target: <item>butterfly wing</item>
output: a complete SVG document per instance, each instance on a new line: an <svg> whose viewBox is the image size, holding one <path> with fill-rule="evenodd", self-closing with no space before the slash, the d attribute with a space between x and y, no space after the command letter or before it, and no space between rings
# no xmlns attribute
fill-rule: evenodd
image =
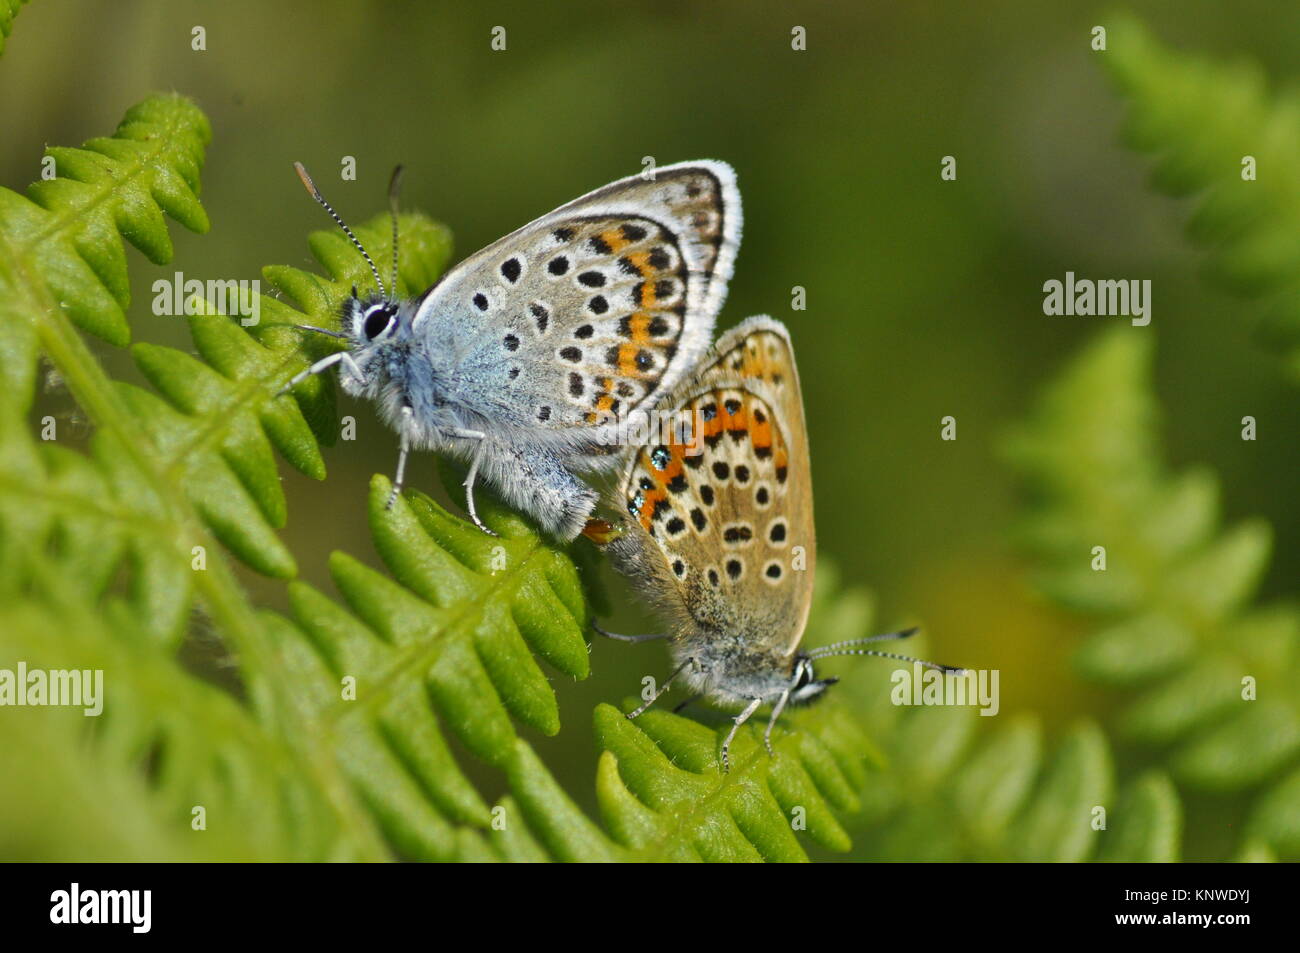
<svg viewBox="0 0 1300 953"><path fill-rule="evenodd" d="M523 428L578 432L591 444L610 441L611 419L648 407L678 383L706 348L730 278L740 236L741 206L733 172L724 162L700 161L659 168L652 181L633 175L566 204L466 259L429 292L416 313L413 331L427 327L429 353L448 356L453 397L490 420Z"/></svg>
<svg viewBox="0 0 1300 953"><path fill-rule="evenodd" d="M690 379L662 405L684 415L682 439L646 444L630 456L620 483L620 496L631 518L625 535L609 545L610 554L626 574L644 577L645 593L674 619L680 629L696 625L744 638L747 645L787 658L801 640L811 602L816 550L808 443L798 377L788 333L778 321L756 316L725 334Z"/></svg>

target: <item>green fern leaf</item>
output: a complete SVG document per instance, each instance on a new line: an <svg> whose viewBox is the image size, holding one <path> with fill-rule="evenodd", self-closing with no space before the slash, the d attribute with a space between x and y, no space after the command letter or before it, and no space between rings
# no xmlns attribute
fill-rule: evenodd
<svg viewBox="0 0 1300 953"><path fill-rule="evenodd" d="M1041 566L1042 587L1062 604L1098 618L1099 628L1079 649L1076 661L1086 677L1139 694L1118 721L1122 733L1144 745L1173 746L1167 763L1175 781L1209 793L1249 790L1274 781L1300 759L1300 694L1296 679L1300 657L1300 614L1293 605L1252 606L1251 599L1266 566L1270 545L1269 528L1257 520L1219 530L1215 481L1203 471L1170 477L1159 463L1150 375L1151 338L1118 331L1099 337L1047 391L1032 418L1008 443L1008 455L1027 480L1035 501L1021 535ZM1297 845L1290 831L1300 815L1293 804L1289 815L1274 793L1261 802L1254 829L1258 836L1292 852ZM1091 569L1093 546L1106 547L1106 571ZM1060 585L1059 580L1088 576L1087 584Z"/></svg>
<svg viewBox="0 0 1300 953"><path fill-rule="evenodd" d="M1102 732L1089 722L1074 726L1057 744L1052 758L1044 759L1041 727L1033 716L1017 714L990 732L974 733L972 722L983 721L966 709L907 709L894 717L889 749L890 773L871 782L879 788L867 811L869 856L894 861L1073 862L1091 860L1130 862L1179 859L1182 811L1172 785L1145 778L1114 795L1112 757ZM918 739L947 749L945 771L934 771L935 759L915 750Z"/></svg>
<svg viewBox="0 0 1300 953"><path fill-rule="evenodd" d="M57 784L80 763L111 774L113 790L146 789L150 795L123 807L123 814L162 828L141 839L167 857L188 847L194 857L219 846L221 857L387 857L385 846L328 761L305 753L316 750L300 716L263 687L279 675L273 630L255 614L215 548L199 566L194 554L213 545L197 511L238 550L266 570L288 575L293 563L273 536L260 533L270 508L242 489L235 472L266 491L267 453L258 451L258 431L212 401L212 378L194 362L179 367L193 382L165 378L157 352L141 349L137 357L194 416L180 414L149 392L111 383L70 326L70 320L123 342L126 274L119 232L157 260L170 253L161 208L197 227L207 222L193 198L208 124L189 102L175 97L156 97L132 109L113 140L93 140L85 150L54 151L65 179L33 188L36 202L0 191L0 305L7 320L0 370L7 386L0 391L0 563L5 569L3 660L58 668L95 662L104 669L116 701L96 727L93 754L53 753L22 769ZM194 607L201 603L239 658L265 725L234 699L183 671L174 654ZM44 352L97 427L87 457L31 437L25 419L34 397L38 349ZM211 812L214 828L224 832L212 845L187 836L192 806ZM76 731L55 734L84 748ZM187 481L197 504L179 488Z"/></svg>
<svg viewBox="0 0 1300 953"><path fill-rule="evenodd" d="M1293 90L1271 96L1259 66L1248 62L1221 64L1166 49L1137 19L1123 15L1109 26L1109 49L1103 59L1130 106L1125 136L1134 149L1156 156L1152 184L1169 195L1196 197L1187 231L1194 242L1209 249L1208 270L1211 279L1239 294L1268 299L1263 335L1274 346L1287 352L1291 372L1300 376L1300 208L1300 171L1294 159L1300 147L1300 94ZM1258 178L1243 179L1245 157L1254 159Z"/></svg>
<svg viewBox="0 0 1300 953"><path fill-rule="evenodd" d="M1037 717L1024 713L997 719L980 718L972 708L895 705L890 682L875 664L853 665L841 679L845 713L858 734L884 739L884 750L862 757L871 747L859 739L843 749L855 753L855 768L866 775L853 783L860 794L861 810L849 823L867 858L890 861L1049 861L1177 859L1182 815L1177 796L1134 795L1139 785L1122 787L1117 800L1111 754L1105 736L1093 723L1078 723L1048 747ZM834 566L819 566L818 592L809 627L819 641L838 641L876 632L871 602L860 590L838 591ZM826 743L826 727L818 724L815 734Z"/></svg>
<svg viewBox="0 0 1300 953"><path fill-rule="evenodd" d="M91 139L80 149L52 147L45 153L55 161L58 177L32 184L28 199L0 188L0 237L5 253L0 258L0 280L9 285L28 314L27 323L37 321L47 339L63 313L79 327L113 344L126 345L130 334L123 310L130 301L123 237L158 265L171 259L172 245L164 222L164 213L195 232L207 232L209 221L197 198L201 165L210 130L205 116L184 98L157 96L131 108L112 138Z"/></svg>
<svg viewBox="0 0 1300 953"><path fill-rule="evenodd" d="M804 861L808 858L798 832L805 831L814 844L841 852L851 847L849 837L834 815L833 807L851 810L856 804L851 785L831 753L811 731L779 731L774 738L775 758L769 760L760 737L752 729L739 732L732 746L730 772L719 772L719 747L731 725L715 729L662 711L647 711L633 723L614 707L603 704L595 712L597 738L603 749L597 776L597 790L605 823L619 842L632 850L631 859L667 861Z"/></svg>
<svg viewBox="0 0 1300 953"><path fill-rule="evenodd" d="M1041 726L1031 715L1016 715L989 732L976 732L978 717L968 709L908 708L886 711L887 701L876 701L873 720L890 743L887 748L888 772L873 777L862 823L870 828L866 840L870 857L891 861L1063 862L1096 859L1144 860L1143 854L1177 855L1180 815L1176 795L1151 804L1126 789L1116 802L1109 746L1099 729L1088 722L1075 726L1060 739L1051 758L1044 758ZM1156 817L1165 826L1147 830ZM918 742L933 746L931 751L917 750Z"/></svg>
<svg viewBox="0 0 1300 953"><path fill-rule="evenodd" d="M65 565L34 554L31 574L45 592L42 598L16 593L7 585L0 614L5 668L24 661L30 669L103 670L103 715L87 719L79 709L15 709L1 723L4 777L24 782L4 785L3 797L14 810L3 814L6 844L28 814L46 818L45 835L68 839L69 859L303 859L328 857L341 850L354 857L366 854L365 838L354 831L342 839L340 819L282 735L269 732L224 690L195 678L174 658L139 638L132 613L119 600L110 600L101 611L88 604ZM78 791L95 791L94 805L83 815L52 818L37 795L50 791L49 807L65 812ZM32 846L50 860L51 845ZM86 853L76 854L76 840L84 837Z"/></svg>
<svg viewBox="0 0 1300 953"><path fill-rule="evenodd" d="M1180 859L1182 814L1175 788L1166 776L1157 771L1143 776L1134 782L1121 798L1115 812L1115 827L1108 837L1098 859L1105 862L1139 863L1175 862Z"/></svg>
<svg viewBox="0 0 1300 953"><path fill-rule="evenodd" d="M457 767L441 725L445 725L471 753L511 774L521 758L510 716L549 736L560 730L558 703L534 653L561 673L578 679L587 677L586 611L574 566L484 494L481 514L502 534L497 539L452 516L423 494L410 492L386 510L390 486L384 477L373 479L369 510L375 544L396 582L338 552L330 558L331 573L351 612L304 583L290 585L294 627L282 627L280 652L295 674L267 691L283 694L300 690L291 703L309 713L319 735L334 738L336 755L391 842L408 857L449 859L452 824L488 825L490 811ZM340 690L348 677L355 686L355 700ZM516 787L514 795L524 806L531 804Z"/></svg>

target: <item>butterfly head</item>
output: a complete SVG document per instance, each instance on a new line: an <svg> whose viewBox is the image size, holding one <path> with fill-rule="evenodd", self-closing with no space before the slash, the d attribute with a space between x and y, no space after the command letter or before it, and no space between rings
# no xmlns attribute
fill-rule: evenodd
<svg viewBox="0 0 1300 953"><path fill-rule="evenodd" d="M818 679L814 673L813 658L802 652L796 656L790 680L790 704L805 705L817 700L839 679L834 677Z"/></svg>
<svg viewBox="0 0 1300 953"><path fill-rule="evenodd" d="M343 303L340 314L341 338L347 341L349 358L340 369L340 384L347 393L373 399L385 394L400 406L409 405L410 365L415 355L412 345L413 320L417 303L413 301L400 301L380 293L358 294L354 288L352 293Z"/></svg>
<svg viewBox="0 0 1300 953"><path fill-rule="evenodd" d="M354 347L360 349L366 346L394 340L400 327L401 303L382 294L375 293L361 298L354 287L351 295L343 304L341 316L342 328Z"/></svg>

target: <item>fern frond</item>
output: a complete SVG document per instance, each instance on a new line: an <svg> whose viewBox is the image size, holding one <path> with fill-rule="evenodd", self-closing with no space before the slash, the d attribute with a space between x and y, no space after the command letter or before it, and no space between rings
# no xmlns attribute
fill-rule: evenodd
<svg viewBox="0 0 1300 953"><path fill-rule="evenodd" d="M614 849L567 799L514 733L506 711L548 735L558 730L558 710L549 685L528 653L529 645L567 675L586 676L585 606L573 566L483 501L483 513L504 535L494 540L414 494L385 511L388 484L377 477L372 502L377 547L410 590L338 553L331 562L336 582L366 624L304 583L290 587L296 625L274 614L262 614L257 625L271 652L240 661L249 708L182 671L170 653L175 642L150 635L140 621L187 614L189 567L185 561L158 562L179 570L179 578L133 579L124 596L109 587L128 540L111 518L103 526L78 509L73 520L49 516L22 499L0 494L0 559L6 569L0 601L13 608L3 627L3 659L46 668L103 668L114 698L87 769L112 765L125 781L149 761L154 777L138 793L157 829L141 842L169 857L190 805L203 806L215 825L249 834L219 838L222 856L266 859L405 856L452 859L473 840L465 824L498 833L489 811L455 765L439 727L440 716L466 746L506 771L522 814L507 821L516 838L493 841L509 858L523 852L529 827L555 858L606 859ZM61 448L47 448L52 496L66 503L106 490L93 462ZM31 446L12 415L6 415L6 461L22 462ZM356 701L343 701L341 678L356 678ZM162 606L152 583L173 600ZM200 839L189 856L205 856Z"/></svg>
<svg viewBox="0 0 1300 953"><path fill-rule="evenodd" d="M1250 602L1268 561L1270 529L1258 519L1220 529L1216 480L1203 469L1170 476L1160 462L1155 433L1156 408L1151 393L1151 337L1119 331L1101 336L1050 386L1030 420L1008 441L1008 454L1035 494L1022 537L1042 567L1036 578L1042 590L1062 604L1098 618L1098 630L1078 649L1077 662L1085 676L1138 695L1118 721L1121 732L1136 743L1169 749L1168 766L1176 782L1208 793L1253 790L1293 773L1258 803L1252 833L1290 857L1300 850L1300 800L1292 798L1300 749L1300 614L1293 605L1255 606ZM1106 570L1091 569L1093 546L1105 546Z"/></svg>
<svg viewBox="0 0 1300 953"><path fill-rule="evenodd" d="M1209 250L1207 268L1210 278L1235 293L1268 300L1263 332L1269 343L1288 354L1291 371L1300 377L1300 168L1294 158L1300 150L1300 91L1270 94L1259 65L1246 61L1224 64L1170 50L1155 39L1138 20L1124 15L1109 26L1109 48L1103 59L1130 106L1125 131L1132 148L1156 157L1151 179L1156 188L1175 197L1195 197L1195 207L1187 224L1191 240ZM1257 179L1243 179L1243 160L1254 158Z"/></svg>
<svg viewBox="0 0 1300 953"><path fill-rule="evenodd" d="M866 818L873 831L867 842L874 858L899 861L941 861L972 860L988 862L1173 861L1180 858L1182 808L1172 786L1158 774L1122 788L1116 798L1112 757L1102 731L1086 721L1065 732L1050 757L1045 756L1042 728L1034 715L1016 715L984 734L975 730L980 718L968 709L917 708L903 710L892 719L889 773L874 781L874 796L868 800Z"/></svg>
<svg viewBox="0 0 1300 953"><path fill-rule="evenodd" d="M642 861L807 861L798 831L806 830L811 841L829 850L846 851L852 844L832 809L850 810L856 807L855 791L833 755L811 732L783 732L773 741L777 756L771 760L751 731L741 731L733 742L730 772L721 774L717 754L730 724L715 730L690 719L652 710L632 722L610 705L601 705L595 712L596 733L603 750L597 774L597 788L603 819L618 841L632 850L631 859Z"/></svg>
<svg viewBox="0 0 1300 953"><path fill-rule="evenodd" d="M107 613L106 619L86 607L74 591L61 592L67 567L48 562L37 571L50 590L49 600L18 600L9 592L0 611L6 667L21 659L30 669L103 670L104 712L97 718L86 718L80 709L12 710L0 726L9 805L21 814L44 812L31 790L57 792L47 803L59 813L44 830L86 840L80 849L101 860L148 859L269 860L380 856L378 839L345 827L283 736L261 727L235 698L189 673L176 659L139 640L129 614ZM76 814L68 799L83 791L96 794L87 814ZM5 840L10 841L21 819L5 811ZM25 787L30 795L20 797L11 789ZM129 819L129 831L113 818Z"/></svg>
<svg viewBox="0 0 1300 953"><path fill-rule="evenodd" d="M256 619L220 575L204 584L196 581L223 571L216 553L207 570L193 571L182 524L169 520L167 512L151 511L121 453L100 441L88 456L30 438L11 400L0 400L0 663L6 668L103 671L103 714L86 719L80 710L43 709L29 718L18 708L3 720L6 739L0 746L5 784L4 840L10 843L25 816L43 816L33 792L64 789L66 798L49 802L67 807L68 792L96 790L96 807L74 822L53 823L52 829L84 830L87 847L103 859L143 856L221 859L380 855L379 841L303 760L292 721L270 732L227 690L190 673L176 650L202 591L230 622L222 634L254 650L266 637ZM110 833L117 812L132 823L129 849ZM48 746L31 759L28 733ZM194 809L202 808L205 827L192 828Z"/></svg>
<svg viewBox="0 0 1300 953"><path fill-rule="evenodd" d="M489 827L490 811L455 762L442 725L472 754L522 782L511 789L527 815L541 785L522 752L510 716L547 736L560 729L558 701L534 654L562 674L578 679L587 677L586 608L574 565L484 494L481 515L502 534L495 539L450 514L424 495L411 490L387 510L389 481L377 475L371 484L370 518L376 548L393 576L393 580L336 551L329 566L347 610L304 582L290 584L293 625L283 620L276 635L283 668L265 690L307 714L313 736L322 737L387 837L403 856L451 860L454 824ZM551 832L557 817L531 817L535 829L555 853L589 853L573 838ZM579 822L562 823L560 831L572 835Z"/></svg>
<svg viewBox="0 0 1300 953"><path fill-rule="evenodd" d="M197 197L204 150L211 134L206 117L189 101L177 96L155 96L131 108L112 137L88 140L81 148L49 147L45 155L54 159L57 177L32 184L28 199L0 187L0 241L5 252L0 258L0 277L19 298L19 302L48 337L56 316L66 315L77 326L115 345L125 345L131 336L123 311L130 299L123 238L158 265L169 261L173 251L163 215L168 215L194 232L207 232L208 218Z"/></svg>
<svg viewBox="0 0 1300 953"><path fill-rule="evenodd" d="M862 806L849 825L860 842L858 853L879 861L1051 861L1177 859L1180 851L1181 810L1177 796L1136 795L1139 786L1122 786L1116 799L1112 758L1105 735L1091 722L1077 724L1056 740L1048 756L1039 719L1029 713L984 719L971 707L932 707L895 704L889 663L862 660L842 673L841 714L858 738L841 748L856 755L849 763L863 776L852 781ZM836 591L835 573L820 564L817 597L809 627L818 642L839 641L878 632L871 599L861 590ZM822 742L839 747L825 725L815 726ZM882 739L882 749L874 753L863 737ZM800 715L817 716L817 706Z"/></svg>
<svg viewBox="0 0 1300 953"><path fill-rule="evenodd" d="M123 236L158 264L171 258L171 246L163 220L164 211L198 232L208 229L207 217L196 197L209 124L195 106L180 97L153 97L130 110L113 138L91 140L81 149L50 148L59 176L31 186L32 201L0 189L0 240L6 252L0 282L17 326L8 345L14 359L3 362L19 391L30 392L38 339L102 429L122 430L112 424L131 417L129 444L150 447L158 483L183 489L206 526L248 565L272 576L292 577L296 564L274 533L286 520L286 505L270 447L274 446L294 467L320 480L326 472L317 441L331 442L337 431L331 387L319 378L301 386L295 398L273 398L280 385L320 352L321 342L283 325L327 322L351 283L370 276L358 254L337 235L313 235L312 246L333 273L330 280L287 268L267 268L266 278L278 291L298 294L313 307L307 315L270 296L260 298L263 322L251 333L215 310L229 302L192 302L190 325L195 344L208 367L181 351L144 343L133 348L135 362L168 402L134 388L109 386L82 346L68 335L63 317L114 344L125 344L131 336L122 310L129 302ZM403 216L402 278L423 287L430 285L450 254L447 230L417 216ZM386 218L381 226L357 229L385 259L392 244Z"/></svg>
<svg viewBox="0 0 1300 953"><path fill-rule="evenodd" d="M69 321L118 345L130 338L123 311L129 300L123 237L156 262L168 261L172 249L163 218L164 211L198 232L207 230L207 217L196 197L209 125L197 107L180 97L154 97L131 109L113 138L90 140L82 150L50 148L60 176L31 186L32 201L0 189L0 244L5 249L0 274L7 323L3 373L10 392L31 401L38 348L47 354L70 389L100 427L94 446L106 469L115 469L139 496L121 497L125 506L145 518L184 504L171 498L183 486L207 525L251 564L270 574L293 575L294 562L270 528L284 523L284 503L277 476L258 430L231 400L206 420L174 414L157 398L136 388L112 384L69 326ZM221 402L210 379L197 378L196 361L146 345L136 351L143 370L175 395L188 386L189 410ZM302 450L304 426L295 434L292 407L268 413L297 453L289 457L309 470L314 461ZM219 451L226 462L214 467L211 456ZM202 532L192 534L191 543L202 545Z"/></svg>
<svg viewBox="0 0 1300 953"><path fill-rule="evenodd" d="M1179 860L1182 835L1182 816L1176 791L1168 777L1159 772L1150 772L1135 780L1121 798L1115 813L1115 827L1109 834L1097 859L1104 862L1141 863L1169 862Z"/></svg>
<svg viewBox="0 0 1300 953"><path fill-rule="evenodd" d="M77 667L102 659L114 704L89 730L95 737L86 757L50 753L28 772L50 765L67 775L78 763L110 773L123 788L144 786L154 793L123 815L156 819L159 800L173 827L151 843L166 844L164 855L186 842L199 857L208 849L201 840L177 837L193 804L207 806L228 850L253 857L386 856L383 844L327 761L307 756L313 746L298 715L259 688L278 676L272 635L248 603L198 513L234 540L245 540L270 571L291 572L293 563L273 535L258 536L264 518L216 453L196 454L205 437L234 456L252 447L237 423L183 418L151 393L111 382L73 328L74 322L124 343L127 280L122 235L158 261L171 254L161 210L201 229L207 220L194 198L208 123L192 104L177 97L155 97L131 109L114 139L94 140L83 150L51 150L64 177L33 187L34 202L0 190L0 307L6 331L0 340L0 565L9 624L0 627L4 660ZM236 704L178 667L175 653L191 613L198 604L239 657L260 710L274 715L270 733ZM25 420L34 398L38 354L44 354L96 428L87 456L33 437ZM78 731L54 734L75 743Z"/></svg>

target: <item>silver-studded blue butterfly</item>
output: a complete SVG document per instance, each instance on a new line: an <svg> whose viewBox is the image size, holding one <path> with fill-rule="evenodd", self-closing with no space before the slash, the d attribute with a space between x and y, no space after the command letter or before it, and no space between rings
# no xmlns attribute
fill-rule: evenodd
<svg viewBox="0 0 1300 953"><path fill-rule="evenodd" d="M772 707L763 741L771 754L771 732L787 705L806 705L820 698L837 679L816 677L813 663L836 655L875 655L956 673L961 669L864 647L873 642L911 636L914 629L840 642L805 651L800 649L812 602L816 552L810 453L798 372L789 333L779 321L756 315L725 333L661 405L689 422L682 434L665 439L655 436L626 456L612 499L627 515L619 528L597 520L585 530L667 622L667 631L648 635L620 635L595 626L602 635L626 641L666 639L675 668L646 702L627 714L636 719L677 680L721 708L737 712L720 748L721 769L728 770L730 746L739 728L765 704Z"/></svg>
<svg viewBox="0 0 1300 953"><path fill-rule="evenodd" d="M373 271L378 291L363 297L354 292L342 308L341 332L310 328L346 339L350 347L320 360L290 380L284 390L338 363L343 390L375 401L382 418L399 433L400 453L393 493L401 491L408 451L428 449L468 462L467 505L474 522L488 532L475 513L473 487L479 477L495 487L504 500L560 540L572 539L582 529L598 495L578 474L607 472L618 465L619 422L633 412L647 412L683 378L709 344L716 316L724 301L740 239L742 206L731 167L708 160L672 165L614 182L554 210L464 260L418 297L401 301L383 282L372 260L298 163L297 171L311 194L347 233ZM396 174L391 192L396 230Z"/></svg>

